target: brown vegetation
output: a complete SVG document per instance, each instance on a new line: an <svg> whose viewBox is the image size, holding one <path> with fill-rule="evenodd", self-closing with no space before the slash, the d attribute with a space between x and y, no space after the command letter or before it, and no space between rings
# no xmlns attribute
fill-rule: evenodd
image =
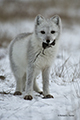
<svg viewBox="0 0 80 120"><path fill-rule="evenodd" d="M69 0L71 1L67 0L68 1L61 0L57 1L59 0L38 0L40 1L35 0L31 1L27 0L23 1L16 0L12 1L14 0L3 0L1 1L0 2L0 23L5 24L3 23L15 21L16 23L16 20L20 20L18 21L25 19L34 19L37 14L41 14L45 17L50 17L54 15L55 14L59 14L61 17L63 22L65 22L69 25L70 25L75 22L80 22L80 13L79 15L80 1L78 0L76 0L76 3L75 0ZM0 35L1 33L0 40L0 48L1 46L3 47L7 47L8 44L12 38L11 36L7 36L7 34L1 32L1 29L0 31ZM8 32L7 30L6 33Z"/></svg>

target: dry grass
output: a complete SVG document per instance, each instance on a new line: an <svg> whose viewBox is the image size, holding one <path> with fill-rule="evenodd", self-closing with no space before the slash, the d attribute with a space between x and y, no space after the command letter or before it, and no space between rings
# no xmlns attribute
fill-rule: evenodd
<svg viewBox="0 0 80 120"><path fill-rule="evenodd" d="M54 68L52 72L51 76L53 79L55 75L57 79L61 79L63 84L65 84L67 81L67 83L78 82L76 81L80 79L80 61L78 61L78 59L76 64L74 60L74 63L71 62L70 57L65 58L62 54L61 56L63 57L59 58L56 58L58 59L56 60L61 59L61 63L60 61L57 61L57 65L55 62L54 67Z"/></svg>

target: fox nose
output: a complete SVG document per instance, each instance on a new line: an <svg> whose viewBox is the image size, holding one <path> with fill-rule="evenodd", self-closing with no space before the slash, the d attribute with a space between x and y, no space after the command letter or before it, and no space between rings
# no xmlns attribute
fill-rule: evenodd
<svg viewBox="0 0 80 120"><path fill-rule="evenodd" d="M51 40L47 39L46 42L49 43L50 41Z"/></svg>

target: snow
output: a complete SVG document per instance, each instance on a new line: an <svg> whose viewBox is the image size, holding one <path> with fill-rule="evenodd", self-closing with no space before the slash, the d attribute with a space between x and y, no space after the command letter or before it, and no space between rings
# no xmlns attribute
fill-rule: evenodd
<svg viewBox="0 0 80 120"><path fill-rule="evenodd" d="M18 34L26 32L32 32L34 27L33 24L33 22L29 20L30 21L25 20L21 21L17 20L15 21L11 21L10 23L10 21L2 24L2 22L0 22L0 29L1 27L0 31L2 34L3 32L2 37L4 33L8 34L7 35L7 36L12 37L14 37ZM30 26L30 27L29 28L29 26ZM6 32L7 30L7 33Z"/></svg>
<svg viewBox="0 0 80 120"><path fill-rule="evenodd" d="M43 96L38 94L35 92L33 92L33 100L29 101L27 101L23 99L24 93L20 96L14 96L13 94L15 90L15 85L16 83L12 73L10 69L8 54L8 50L3 48L0 48L0 76L5 76L5 80L0 79L0 92L5 92L10 94L0 94L0 120L79 120L80 116L79 114L80 112L80 40L79 27L76 23L76 25L73 25L71 29L64 28L60 39L61 39L61 41L58 55L55 61L50 74L50 93L54 96L54 100L53 98L49 99L43 99ZM13 36L14 36L20 32L24 32L29 30L32 31L33 27L33 22L28 21L24 21L20 24L21 23L15 24L4 24L3 29L5 26L5 29L9 28L8 30L8 34L10 34ZM40 74L37 79L38 84L39 82L39 86L42 90L42 79ZM0 25L1 27L1 23ZM16 29L15 27L16 25Z"/></svg>

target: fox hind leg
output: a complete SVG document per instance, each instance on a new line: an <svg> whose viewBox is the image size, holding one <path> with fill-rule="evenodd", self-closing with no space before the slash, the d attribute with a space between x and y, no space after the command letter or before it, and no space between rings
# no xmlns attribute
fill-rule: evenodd
<svg viewBox="0 0 80 120"><path fill-rule="evenodd" d="M23 91L25 91L26 83L27 74L25 72L24 75L22 79L22 87Z"/></svg>
<svg viewBox="0 0 80 120"><path fill-rule="evenodd" d="M21 70L17 70L14 74L16 81L16 90L14 94L15 95L22 95L24 84L23 77L24 79L24 74Z"/></svg>
<svg viewBox="0 0 80 120"><path fill-rule="evenodd" d="M36 79L34 79L34 83L33 86L34 91L35 91L40 94L42 94L44 93L40 90L36 81Z"/></svg>

